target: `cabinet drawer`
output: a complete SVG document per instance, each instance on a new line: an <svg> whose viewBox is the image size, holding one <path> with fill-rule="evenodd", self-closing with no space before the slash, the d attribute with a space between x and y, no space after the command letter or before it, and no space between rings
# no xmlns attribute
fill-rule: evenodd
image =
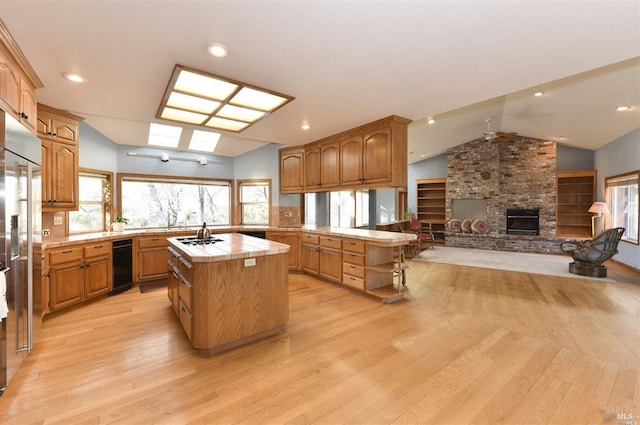
<svg viewBox="0 0 640 425"><path fill-rule="evenodd" d="M192 339L192 313L180 299L180 309L179 313L180 321L187 335L190 340Z"/></svg>
<svg viewBox="0 0 640 425"><path fill-rule="evenodd" d="M303 244L307 244L316 245L319 243L319 238L317 235L307 234L303 233L301 237L301 241Z"/></svg>
<svg viewBox="0 0 640 425"><path fill-rule="evenodd" d="M364 242L349 240L344 240L343 243L343 250L355 253L364 254L365 252L365 248L366 246Z"/></svg>
<svg viewBox="0 0 640 425"><path fill-rule="evenodd" d="M156 237L152 238L139 238L138 241L138 247L140 248L159 247L166 247L168 244L166 238L162 237Z"/></svg>
<svg viewBox="0 0 640 425"><path fill-rule="evenodd" d="M320 237L319 240L320 246L336 249L341 249L342 245L341 243L341 239L337 238L327 237Z"/></svg>
<svg viewBox="0 0 640 425"><path fill-rule="evenodd" d="M72 261L83 260L83 246L78 246L76 247L71 247L63 249L56 250L52 250L49 254L49 264L52 265L60 264Z"/></svg>
<svg viewBox="0 0 640 425"><path fill-rule="evenodd" d="M194 281L193 280L192 264L188 262L188 261L181 257L179 257L178 260L178 268L179 270L186 279L190 282Z"/></svg>
<svg viewBox="0 0 640 425"><path fill-rule="evenodd" d="M344 262L343 265L343 273L353 276L361 278L365 278L365 269L364 267Z"/></svg>
<svg viewBox="0 0 640 425"><path fill-rule="evenodd" d="M184 279L180 279L178 288L179 296L181 300L191 312L192 309L192 289L191 285L184 281Z"/></svg>
<svg viewBox="0 0 640 425"><path fill-rule="evenodd" d="M84 257L89 258L107 255L111 254L111 243L107 242L103 243L88 245L84 247Z"/></svg>
<svg viewBox="0 0 640 425"><path fill-rule="evenodd" d="M347 263L363 266L365 265L365 256L361 254L353 254L355 253L347 252L343 251L343 261Z"/></svg>
<svg viewBox="0 0 640 425"><path fill-rule="evenodd" d="M343 274L343 283L344 285L364 291L365 286L364 283L364 279L346 274Z"/></svg>
<svg viewBox="0 0 640 425"><path fill-rule="evenodd" d="M168 253L169 257L168 260L169 264L177 269L178 269L179 265L179 260L180 256L174 249L170 248L168 248Z"/></svg>

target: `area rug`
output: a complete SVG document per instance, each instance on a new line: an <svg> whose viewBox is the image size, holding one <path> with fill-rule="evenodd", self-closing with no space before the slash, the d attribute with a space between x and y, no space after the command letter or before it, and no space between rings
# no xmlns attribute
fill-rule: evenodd
<svg viewBox="0 0 640 425"><path fill-rule="evenodd" d="M568 264L573 260L569 257L562 255L510 252L438 246L422 251L419 255L412 258L413 261L429 262L495 269L576 278L590 278L573 274L568 272ZM593 278L591 279L614 281L609 278Z"/></svg>

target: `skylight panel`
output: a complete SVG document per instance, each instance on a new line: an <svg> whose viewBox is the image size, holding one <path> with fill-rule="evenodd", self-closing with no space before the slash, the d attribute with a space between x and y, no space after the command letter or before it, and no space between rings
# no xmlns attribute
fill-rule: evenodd
<svg viewBox="0 0 640 425"><path fill-rule="evenodd" d="M218 142L221 135L218 133L198 130L194 130L192 136L188 149L191 150L207 152L214 152L216 146Z"/></svg>
<svg viewBox="0 0 640 425"><path fill-rule="evenodd" d="M148 143L149 145L173 148L177 148L182 131L182 127L171 126L153 123L150 124Z"/></svg>

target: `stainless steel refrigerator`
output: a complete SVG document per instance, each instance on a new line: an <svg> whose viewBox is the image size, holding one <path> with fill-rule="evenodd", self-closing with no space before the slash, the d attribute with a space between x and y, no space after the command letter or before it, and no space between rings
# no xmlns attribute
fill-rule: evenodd
<svg viewBox="0 0 640 425"><path fill-rule="evenodd" d="M38 138L25 128L11 116L0 111L0 270L4 275L6 285L0 280L0 286L6 286L6 294L0 293L0 303L7 303L0 305L0 312L7 314L2 319L0 338L0 394L4 390L33 346L34 335L41 326L41 289L39 285L41 278L34 275L34 244L41 243L41 187L42 183L41 168L41 144Z"/></svg>

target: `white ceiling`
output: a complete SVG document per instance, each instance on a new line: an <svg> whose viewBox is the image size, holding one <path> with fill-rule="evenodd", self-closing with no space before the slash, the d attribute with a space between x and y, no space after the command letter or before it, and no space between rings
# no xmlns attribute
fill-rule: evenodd
<svg viewBox="0 0 640 425"><path fill-rule="evenodd" d="M146 145L149 122L162 122L154 117L176 63L294 96L296 100L239 134L224 133L215 154L234 157L269 143L300 145L393 114L414 120L409 133L410 163L444 152L448 148L478 137L486 130L485 119L492 118L492 131L514 131L526 136L547 139L563 135L561 143L594 150L640 126L640 1L618 0L406 1L212 1L135 1L1 0L0 16L45 86L37 92L40 102L86 117L85 122L118 144ZM229 47L229 57L219 60L206 54L204 46L214 40ZM90 80L79 85L62 79L61 72L78 72ZM632 105L632 110L622 113L614 111L617 105ZM534 89L545 90L545 97L533 98ZM299 125L308 121L313 127L305 133ZM435 125L425 124L428 116L436 117ZM186 150L186 136L180 146Z"/></svg>

